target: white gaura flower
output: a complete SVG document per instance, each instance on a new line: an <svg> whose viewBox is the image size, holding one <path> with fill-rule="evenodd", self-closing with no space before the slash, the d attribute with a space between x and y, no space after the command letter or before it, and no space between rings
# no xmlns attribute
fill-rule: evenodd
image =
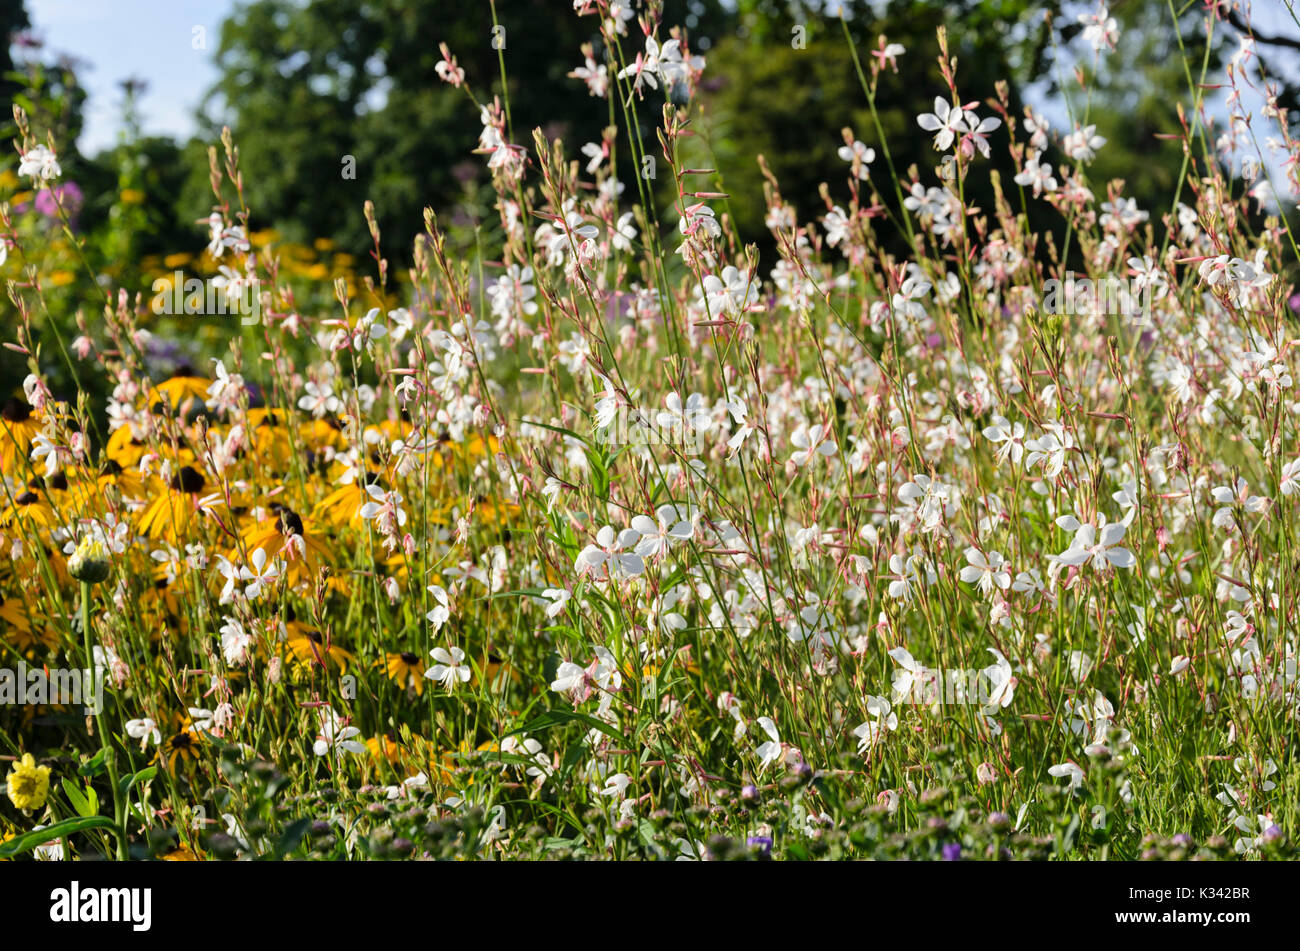
<svg viewBox="0 0 1300 951"><path fill-rule="evenodd" d="M760 759L760 770L782 759L784 748L773 720L769 717L758 717L758 724L769 739L758 747L756 751Z"/></svg>
<svg viewBox="0 0 1300 951"><path fill-rule="evenodd" d="M1063 142L1063 149L1070 158L1081 163L1089 163L1095 159L1097 150L1104 146L1107 140L1095 132L1095 125L1088 125L1080 128L1076 127L1075 131L1066 136Z"/></svg>
<svg viewBox="0 0 1300 951"><path fill-rule="evenodd" d="M920 572L921 561L915 556L906 556L895 554L890 556L889 565L890 579L887 589L889 596L905 603L909 603L923 582Z"/></svg>
<svg viewBox="0 0 1300 951"><path fill-rule="evenodd" d="M748 422L748 407L741 399L729 399L725 405L737 428L727 441L729 453L734 456L743 446L746 440L755 431L755 427ZM1300 468L1300 460L1297 460L1298 468Z"/></svg>
<svg viewBox="0 0 1300 951"><path fill-rule="evenodd" d="M658 89L658 79L660 75L660 59L661 51L658 41L652 36L647 36L645 42L645 51L637 53L635 61L619 72L616 78L623 79L634 77L633 92L639 94L643 83L654 89Z"/></svg>
<svg viewBox="0 0 1300 951"><path fill-rule="evenodd" d="M1232 531L1236 526L1236 511L1238 507L1245 512L1255 514L1266 512L1271 504L1269 499L1249 494L1249 486L1245 479L1238 477L1232 485L1223 485L1211 488L1212 499L1221 506L1212 517L1212 525Z"/></svg>
<svg viewBox="0 0 1300 951"><path fill-rule="evenodd" d="M565 661L558 666L555 679L550 686L553 691L564 693L574 692L584 684L586 672L584 668L574 663Z"/></svg>
<svg viewBox="0 0 1300 951"><path fill-rule="evenodd" d="M1001 126L1001 120L994 117L979 118L973 110L967 109L963 113L966 124L961 143L963 154L969 156L977 151L986 159L990 157L990 147L987 137L987 133L994 131Z"/></svg>
<svg viewBox="0 0 1300 951"><path fill-rule="evenodd" d="M428 585L427 590L435 600L435 606L426 614L426 618L431 624L435 635L450 618L449 600L447 591L441 585Z"/></svg>
<svg viewBox="0 0 1300 951"><path fill-rule="evenodd" d="M256 600L276 584L282 574L282 567L279 559L269 559L267 553L262 548L256 548L250 556L250 566L242 566L239 570L239 579L247 583L243 593L249 600Z"/></svg>
<svg viewBox="0 0 1300 951"><path fill-rule="evenodd" d="M560 480L552 476L548 476L541 491L547 502L547 512L549 513L564 487Z"/></svg>
<svg viewBox="0 0 1300 951"><path fill-rule="evenodd" d="M888 700L882 697L867 695L866 700L866 709L870 719L853 729L853 734L859 738L858 750L859 754L865 754L881 740L885 734L896 729L898 725L897 715L892 712L892 706Z"/></svg>
<svg viewBox="0 0 1300 951"><path fill-rule="evenodd" d="M893 672L892 685L894 702L904 703L927 702L925 695L936 686L935 673L917 662L907 649L900 646L892 649L887 653L901 667Z"/></svg>
<svg viewBox="0 0 1300 951"><path fill-rule="evenodd" d="M441 647L434 648L430 653L435 662L424 674L425 678L435 681L449 691L454 689L458 683L467 682L471 676L471 668L464 663L466 655L462 649L453 646L448 650Z"/></svg>
<svg viewBox="0 0 1300 951"><path fill-rule="evenodd" d="M128 735L141 741L140 746L143 751L149 743L157 745L161 742L161 734L157 724L152 718L144 717L143 718L128 720L125 726Z"/></svg>
<svg viewBox="0 0 1300 951"><path fill-rule="evenodd" d="M1034 197L1038 198L1045 191L1050 193L1056 191L1058 187L1057 181L1053 175L1053 169L1050 164L1042 163L1038 154L1032 154L1026 161L1023 170L1014 177L1015 184L1025 187L1032 187Z"/></svg>
<svg viewBox="0 0 1300 951"><path fill-rule="evenodd" d="M313 417L319 419L328 414L336 413L341 407L341 403L334 394L330 384L308 381L304 386L305 395L298 400L298 407L311 413Z"/></svg>
<svg viewBox="0 0 1300 951"><path fill-rule="evenodd" d="M1128 549L1118 546L1125 536L1126 526L1121 522L1102 525L1099 535L1097 527L1090 523L1080 526L1076 531L1070 546L1066 551L1057 557L1057 561L1068 566L1082 566L1091 562L1096 567L1103 567L1108 564L1123 568L1132 568L1136 563L1136 558Z"/></svg>
<svg viewBox="0 0 1300 951"><path fill-rule="evenodd" d="M976 584L982 594L986 596L990 595L995 588L1005 590L1010 586L1011 578L1004 557L998 551L989 551L987 554L974 547L966 549L965 556L968 564L960 570L960 579L965 582Z"/></svg>
<svg viewBox="0 0 1300 951"><path fill-rule="evenodd" d="M759 296L759 288L750 274L729 265L724 268L720 277L709 273L703 278L702 285L710 316L715 318L723 314L735 316L744 312L757 303Z"/></svg>
<svg viewBox="0 0 1300 951"><path fill-rule="evenodd" d="M638 231L633 223L634 217L633 212L624 212L618 219L612 227L611 236L611 244L616 251L630 252L633 248L633 243L638 238ZM536 309L535 303L532 308Z"/></svg>
<svg viewBox="0 0 1300 951"><path fill-rule="evenodd" d="M929 533L935 531L942 523L945 518L953 514L953 492L951 486L924 475L914 475L912 481L903 484L898 491L898 498L908 506L922 532Z"/></svg>
<svg viewBox="0 0 1300 951"><path fill-rule="evenodd" d="M316 756L324 756L333 751L336 755L342 752L360 754L366 751L365 745L353 739L360 734L360 729L344 725L345 721L340 719L332 709L324 708L320 713L320 726L318 735L313 745L313 751Z"/></svg>
<svg viewBox="0 0 1300 951"><path fill-rule="evenodd" d="M960 107L954 107L944 99L936 96L934 103L934 112L918 115L917 124L925 131L934 133L934 149L945 152L952 144L957 134L965 130L964 113Z"/></svg>
<svg viewBox="0 0 1300 951"><path fill-rule="evenodd" d="M1051 422L1044 425L1044 434L1039 438L1025 442L1025 448L1029 450L1026 460L1026 467L1031 469L1041 464L1044 478L1055 479L1065 467L1067 453L1074 448L1074 439L1072 434L1059 423Z"/></svg>
<svg viewBox="0 0 1300 951"><path fill-rule="evenodd" d="M222 651L227 663L232 666L242 666L247 663L250 651L253 645L253 638L246 630L241 622L237 618L226 617L222 626L219 630L221 637Z"/></svg>
<svg viewBox="0 0 1300 951"><path fill-rule="evenodd" d="M646 559L665 556L671 543L690 540L694 534L694 526L689 514L684 519L677 506L669 504L658 507L655 520L643 515L634 516L630 527L641 535L635 547L635 554Z"/></svg>
<svg viewBox="0 0 1300 951"><path fill-rule="evenodd" d="M19 175L31 177L34 181L47 182L58 178L62 171L55 154L46 145L36 145L26 151L22 156L18 171Z"/></svg>
<svg viewBox="0 0 1300 951"><path fill-rule="evenodd" d="M656 421L660 427L673 432L681 431L685 434L705 433L711 429L712 423L704 397L699 393L691 393L684 402L678 392L672 391L664 399L666 409L657 412Z"/></svg>
<svg viewBox="0 0 1300 951"><path fill-rule="evenodd" d="M858 179L865 180L869 178L869 164L875 160L875 151L856 139L851 145L846 144L838 149L837 154L839 158L851 164Z"/></svg>
<svg viewBox="0 0 1300 951"><path fill-rule="evenodd" d="M832 424L828 422L824 424L816 424L809 426L801 425L791 434L790 441L795 450L791 457L791 462L796 466L802 466L815 456L829 457L835 455L837 450L834 440L830 438Z"/></svg>
<svg viewBox="0 0 1300 951"><path fill-rule="evenodd" d="M1290 496L1300 491L1300 457L1283 465L1281 471L1281 475L1279 488L1283 496Z"/></svg>
<svg viewBox="0 0 1300 951"><path fill-rule="evenodd" d="M1067 655L1067 668L1076 682L1082 682L1089 674L1093 667L1093 660L1088 654L1082 651L1074 650Z"/></svg>
<svg viewBox="0 0 1300 951"><path fill-rule="evenodd" d="M988 648L988 652L994 656L996 663L982 669L982 673L989 683L989 691L985 704L985 712L992 713L1009 706L1013 699L1017 681L1013 674L1013 670L1007 658L996 648Z"/></svg>
<svg viewBox="0 0 1300 951"><path fill-rule="evenodd" d="M1019 422L1012 424L1004 416L996 415L992 418L991 424L981 431L985 438L998 445L997 460L999 465L1009 459L1013 464L1019 464L1025 452L1024 439L1026 432L1024 424Z"/></svg>
<svg viewBox="0 0 1300 951"><path fill-rule="evenodd" d="M633 577L641 574L645 567L642 557L632 552L624 550L635 545L641 536L633 529L626 529L616 533L612 526L605 525L597 534L594 544L587 545L577 557L575 567L580 577L594 573L603 567L617 577Z"/></svg>
<svg viewBox="0 0 1300 951"><path fill-rule="evenodd" d="M550 601L545 610L546 616L552 619L562 613L571 597L571 593L566 588L558 588L550 587L543 590L542 596Z"/></svg>
<svg viewBox="0 0 1300 951"><path fill-rule="evenodd" d="M1103 2L1098 4L1097 10L1092 13L1078 15L1077 21L1084 26L1081 38L1092 47L1095 53L1107 48L1113 49L1118 38L1118 28L1116 19L1110 16L1107 4Z"/></svg>
<svg viewBox="0 0 1300 951"><path fill-rule="evenodd" d="M1057 764L1050 767L1048 771L1053 777L1064 778L1068 780L1065 791L1073 792L1080 788L1084 780L1084 772L1074 761L1066 761L1065 763Z"/></svg>
<svg viewBox="0 0 1300 951"><path fill-rule="evenodd" d="M670 92L678 85L689 82L692 73L698 73L704 69L705 61L700 55L684 57L681 52L680 41L674 38L665 42L659 53L659 74Z"/></svg>

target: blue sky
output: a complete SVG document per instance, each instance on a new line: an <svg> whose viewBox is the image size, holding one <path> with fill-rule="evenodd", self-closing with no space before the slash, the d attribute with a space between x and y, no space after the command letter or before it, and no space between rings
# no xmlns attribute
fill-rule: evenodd
<svg viewBox="0 0 1300 951"><path fill-rule="evenodd" d="M78 73L88 92L85 128L79 145L87 155L115 143L120 117L121 93L118 84L129 77L144 79L149 86L140 103L145 132L186 137L194 131L193 114L204 93L217 78L212 62L220 25L235 5L234 0L25 0L34 30L50 51L69 54L85 62ZM205 28L207 50L193 49L194 27Z"/></svg>

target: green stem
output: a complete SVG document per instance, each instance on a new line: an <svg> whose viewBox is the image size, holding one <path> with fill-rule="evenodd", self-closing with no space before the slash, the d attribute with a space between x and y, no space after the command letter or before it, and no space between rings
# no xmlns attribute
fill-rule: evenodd
<svg viewBox="0 0 1300 951"><path fill-rule="evenodd" d="M119 861L129 860L125 822L125 806L115 767L115 752L105 731L102 710L96 710L94 715L101 748L109 778L114 805L115 826L113 830L117 840L117 857ZM91 635L90 612L91 583L83 580L80 584L81 602L80 606L82 631L87 664L92 677L96 677Z"/></svg>

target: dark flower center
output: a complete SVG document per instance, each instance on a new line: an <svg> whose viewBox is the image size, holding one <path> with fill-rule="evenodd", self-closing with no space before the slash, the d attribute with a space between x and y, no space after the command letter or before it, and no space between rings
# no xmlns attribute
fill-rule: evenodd
<svg viewBox="0 0 1300 951"><path fill-rule="evenodd" d="M11 422L22 422L30 418L32 407L27 402L17 397L6 400L0 412L4 419Z"/></svg>
<svg viewBox="0 0 1300 951"><path fill-rule="evenodd" d="M190 466L184 466L173 478L170 484L172 489L181 491L190 494L196 494L202 490L205 484L203 476Z"/></svg>

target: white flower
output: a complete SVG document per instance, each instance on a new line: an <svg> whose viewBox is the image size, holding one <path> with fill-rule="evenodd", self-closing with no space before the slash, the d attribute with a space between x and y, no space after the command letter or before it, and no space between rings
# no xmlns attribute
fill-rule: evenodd
<svg viewBox="0 0 1300 951"><path fill-rule="evenodd" d="M248 662L250 650L253 644L253 639L238 619L227 617L220 629L222 649L227 663L232 666L241 666Z"/></svg>
<svg viewBox="0 0 1300 951"><path fill-rule="evenodd" d="M1069 779L1065 790L1070 793L1081 787L1084 779L1084 774L1082 769L1071 760L1064 763L1053 765L1048 770L1049 774L1055 777L1063 777Z"/></svg>
<svg viewBox="0 0 1300 951"><path fill-rule="evenodd" d="M1075 131L1066 136L1063 142L1063 149L1071 159L1084 163L1089 163L1095 158L1097 150L1103 146L1107 140L1095 132L1095 125L1088 125L1081 128L1076 127Z"/></svg>
<svg viewBox="0 0 1300 951"><path fill-rule="evenodd" d="M242 566L239 570L239 580L249 583L244 590L244 595L251 600L256 600L276 584L282 574L282 567L279 559L269 559L267 553L262 548L256 548L250 556L250 566Z"/></svg>
<svg viewBox="0 0 1300 951"><path fill-rule="evenodd" d="M595 543L585 547L575 560L575 568L580 576L592 573L603 567L614 572L617 577L630 577L640 575L644 570L644 562L640 555L624 550L635 545L639 538L639 533L632 529L626 529L616 534L611 526L605 525L597 534Z"/></svg>
<svg viewBox="0 0 1300 951"><path fill-rule="evenodd" d="M796 450L791 456L791 462L796 466L802 466L815 456L831 457L837 453L837 447L834 440L830 438L832 424L828 422L824 424L801 425L791 434L790 441Z"/></svg>
<svg viewBox="0 0 1300 951"><path fill-rule="evenodd" d="M324 756L332 750L337 754L341 752L360 754L366 751L365 746L353 738L361 734L359 728L342 726L345 721L341 720L331 708L324 708L320 714L320 729L312 748L316 756Z"/></svg>
<svg viewBox="0 0 1300 951"><path fill-rule="evenodd" d="M1024 438L1026 431L1024 424L1019 422L1012 424L1004 416L996 415L992 419L991 424L982 431L983 436L998 445L997 460L999 465L1009 459L1013 464L1019 464L1025 452Z"/></svg>
<svg viewBox="0 0 1300 951"><path fill-rule="evenodd" d="M889 650L889 656L902 668L894 671L892 680L893 700L901 703L922 702L933 697L926 696L933 692L936 685L935 672L919 664L907 650L901 646Z"/></svg>
<svg viewBox="0 0 1300 951"><path fill-rule="evenodd" d="M875 160L875 151L860 141L855 140L851 145L845 145L840 147L837 152L838 157L847 162L851 163L858 179L865 180L869 178L869 164Z"/></svg>
<svg viewBox="0 0 1300 951"><path fill-rule="evenodd" d="M1027 159L1023 170L1015 176L1014 180L1017 185L1032 187L1034 196L1039 198L1043 191L1052 192L1057 190L1058 184L1053 174L1052 165L1041 163L1038 155L1034 154Z"/></svg>
<svg viewBox="0 0 1300 951"><path fill-rule="evenodd" d="M1098 535L1097 527L1090 523L1082 525L1077 529L1069 548L1056 559L1068 566L1080 566L1093 562L1095 566L1103 566L1108 563L1117 567L1128 568L1136 565L1136 558L1130 551L1118 546L1126 531L1126 526L1121 522L1105 524Z"/></svg>
<svg viewBox="0 0 1300 951"><path fill-rule="evenodd" d="M36 145L29 149L23 154L18 171L19 175L29 176L35 181L47 182L58 178L61 174L61 168L54 153L44 145Z"/></svg>
<svg viewBox="0 0 1300 951"><path fill-rule="evenodd" d="M991 684L986 702L985 711L991 713L998 709L1008 707L1013 699L1017 682L1010 663L1001 652L993 648L988 648L988 652L994 656L996 662L981 671Z"/></svg>
<svg viewBox="0 0 1300 951"><path fill-rule="evenodd" d="M1043 435L1037 439L1027 441L1024 447L1030 451L1025 461L1027 469L1042 464L1044 478L1052 479L1059 475L1065 466L1067 454L1074 446L1073 435L1059 423L1052 422L1045 425Z"/></svg>
<svg viewBox="0 0 1300 951"><path fill-rule="evenodd" d="M1300 492L1300 457L1283 465L1281 471L1280 491L1286 497Z"/></svg>
<svg viewBox="0 0 1300 951"><path fill-rule="evenodd" d="M917 116L917 124L925 131L934 133L934 149L944 152L951 146L957 134L965 130L964 113L960 107L952 107L949 102L938 96L934 101L934 112Z"/></svg>
<svg viewBox="0 0 1300 951"><path fill-rule="evenodd" d="M140 745L142 750L150 743L156 745L161 742L161 733L155 721L147 716L142 718L129 720L125 725L126 730L128 735L141 741Z"/></svg>
<svg viewBox="0 0 1300 951"><path fill-rule="evenodd" d="M754 305L758 299L759 289L749 275L733 266L726 266L720 277L710 274L705 276L702 282L706 300L711 316L716 317L722 314L737 315Z"/></svg>
<svg viewBox="0 0 1300 951"><path fill-rule="evenodd" d="M995 587L1004 591L1009 587L1011 580L1010 572L1005 568L1005 559L998 551L991 551L986 554L974 547L966 549L965 556L968 564L962 568L959 575L961 580L968 583L974 583L985 596L991 595Z"/></svg>
<svg viewBox="0 0 1300 951"><path fill-rule="evenodd" d="M863 755L878 742L887 732L897 729L898 723L897 715L892 712L892 707L889 701L882 697L867 695L866 700L866 709L872 719L865 721L853 730L853 734L859 738L858 752Z"/></svg>
<svg viewBox="0 0 1300 951"><path fill-rule="evenodd" d="M317 383L309 380L304 386L305 395L298 400L298 407L311 413L313 417L318 419L323 417L328 413L336 413L341 407L340 401L334 395L331 386L327 383Z"/></svg>
<svg viewBox="0 0 1300 951"><path fill-rule="evenodd" d="M434 597L436 604L426 615L426 619L431 623L435 635L450 618L450 613L448 599L448 593L441 585L429 585L426 590Z"/></svg>
<svg viewBox="0 0 1300 951"><path fill-rule="evenodd" d="M667 553L670 543L689 540L694 534L693 521L688 517L682 518L676 505L662 505L656 511L656 518L652 520L648 516L638 515L632 519L631 526L641 536L635 547L635 553L643 558L662 557Z"/></svg>
<svg viewBox="0 0 1300 951"><path fill-rule="evenodd" d="M1098 8L1094 13L1077 15L1078 22L1084 25L1082 36L1083 40L1091 45L1095 52L1099 52L1104 48L1113 48L1118 38L1118 30L1116 18L1110 16L1106 3L1099 3Z"/></svg>
<svg viewBox="0 0 1300 951"><path fill-rule="evenodd" d="M542 596L550 601L545 611L547 617L553 619L563 612L572 595L567 589L550 587L543 590Z"/></svg>
<svg viewBox="0 0 1300 951"><path fill-rule="evenodd" d="M782 759L784 748L773 720L769 717L758 717L758 724L769 739L758 747L756 751L760 759L760 768L764 768Z"/></svg>
<svg viewBox="0 0 1300 951"><path fill-rule="evenodd" d="M424 677L438 683L448 690L454 689L458 682L463 683L471 678L471 668L464 662L466 654L459 647L451 647L450 650L439 647L430 652L436 662L425 672Z"/></svg>

